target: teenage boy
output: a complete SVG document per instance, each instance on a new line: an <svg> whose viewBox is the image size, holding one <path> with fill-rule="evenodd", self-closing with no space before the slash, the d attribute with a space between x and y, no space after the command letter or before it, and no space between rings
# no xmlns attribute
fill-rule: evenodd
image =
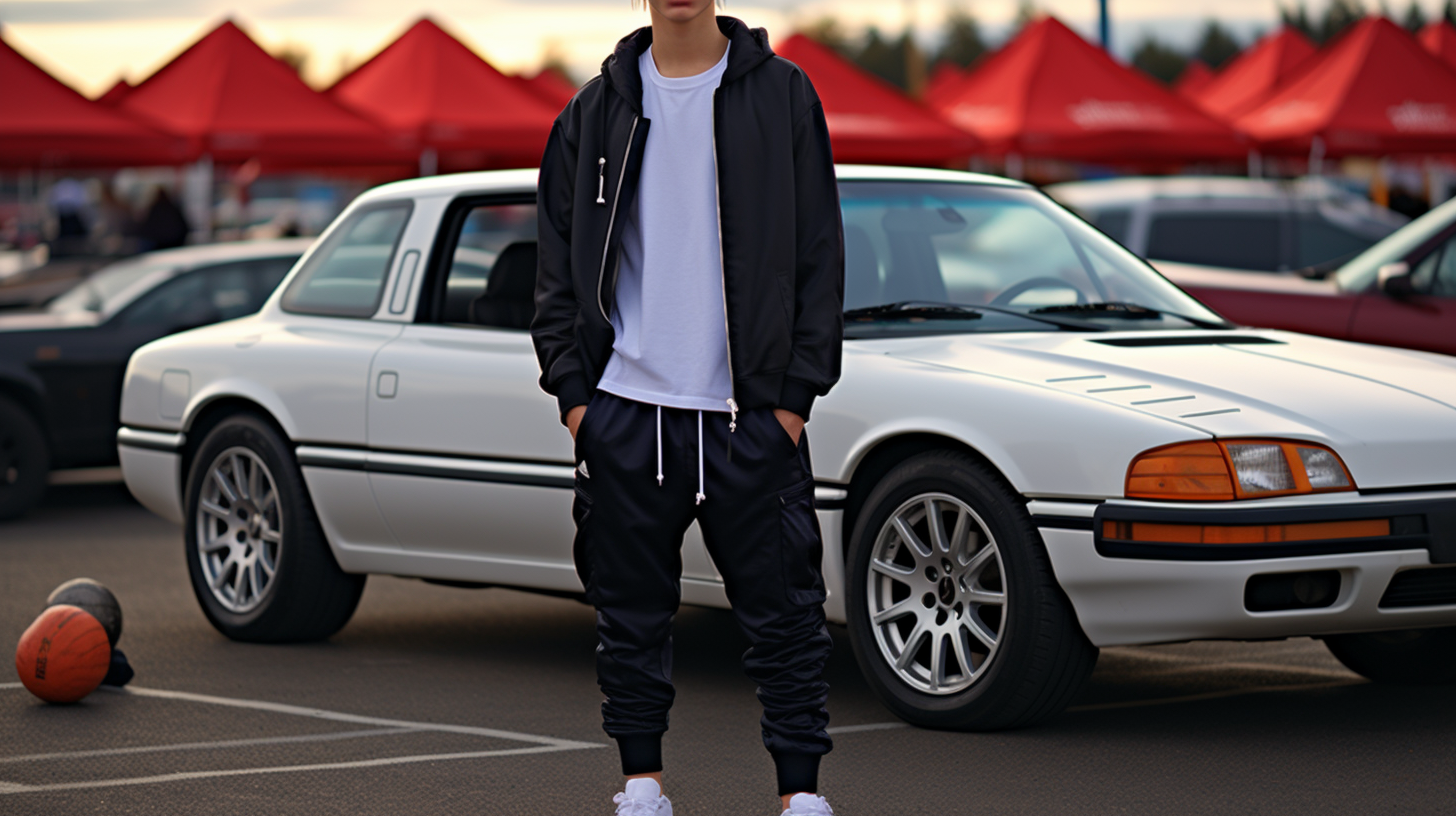
<svg viewBox="0 0 1456 816"><path fill-rule="evenodd" d="M819 761L830 750L822 673L831 645L823 617L822 544L813 506L813 479L804 425L816 400L840 377L844 238L825 117L810 81L796 66L773 55L764 31L713 13L713 0L648 0L652 24L626 37L556 120L543 158L539 184L539 266L532 334L543 373L540 385L558 399L560 415L575 441L576 569L598 614L597 664L605 731L617 741L627 783L615 800L622 816L671 816L671 805L661 793L661 743L673 699L671 623L680 602L681 536L697 520L739 623L752 644L743 661L763 703L762 734L774 761L785 815L830 814L816 787Z"/></svg>

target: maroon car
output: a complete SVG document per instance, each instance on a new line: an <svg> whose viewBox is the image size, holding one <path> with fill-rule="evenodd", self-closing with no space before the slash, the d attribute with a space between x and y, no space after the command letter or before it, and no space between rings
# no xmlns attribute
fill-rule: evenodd
<svg viewBox="0 0 1456 816"><path fill-rule="evenodd" d="M1284 329L1342 339L1456 355L1456 198L1439 206L1347 262L1326 280L1308 280L1297 276L1228 271L1158 262L1159 271L1227 318L1243 325Z"/></svg>

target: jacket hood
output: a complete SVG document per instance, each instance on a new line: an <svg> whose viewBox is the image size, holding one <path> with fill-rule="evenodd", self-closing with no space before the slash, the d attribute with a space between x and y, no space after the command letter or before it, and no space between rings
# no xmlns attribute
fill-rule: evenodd
<svg viewBox="0 0 1456 816"><path fill-rule="evenodd" d="M640 113L642 94L642 81L637 61L651 44L653 36L651 26L644 26L621 39L602 65L602 77L610 85ZM728 62L721 84L726 84L737 80L774 56L764 28L750 28L739 19L720 15L716 19L720 30L730 41Z"/></svg>

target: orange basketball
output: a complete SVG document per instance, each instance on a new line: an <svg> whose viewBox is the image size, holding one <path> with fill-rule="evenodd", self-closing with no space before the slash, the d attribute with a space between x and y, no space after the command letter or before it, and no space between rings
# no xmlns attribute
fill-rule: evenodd
<svg viewBox="0 0 1456 816"><path fill-rule="evenodd" d="M106 676L110 663L110 647L106 631L95 617L78 607L67 605L56 605L46 609L22 635L16 652L15 663L22 684L37 697L51 703L69 703L78 701L94 690Z"/></svg>

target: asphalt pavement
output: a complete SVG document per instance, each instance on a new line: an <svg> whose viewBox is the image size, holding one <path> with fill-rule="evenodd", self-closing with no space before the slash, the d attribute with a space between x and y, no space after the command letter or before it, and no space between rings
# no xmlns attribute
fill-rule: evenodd
<svg viewBox="0 0 1456 816"><path fill-rule="evenodd" d="M126 621L120 645L138 673L128 692L100 690L76 706L50 706L33 699L8 673L0 678L0 814L504 814L526 816L611 814L619 784L616 755L599 726L592 611L573 601L497 589L468 591L389 577L372 577L353 621L329 642L267 647L229 642L207 625L187 584L180 529L149 514L116 486L55 487L44 505L23 520L0 523L0 643L15 643L55 585L79 575L101 580L120 597ZM1092 680L1069 711L1036 728L986 735L906 728L876 701L856 669L845 632L838 627L829 672L836 749L824 762L820 786L839 816L958 816L962 814L1434 814L1456 812L1456 707L1452 688L1371 685L1342 668L1317 641L1188 644L1104 650ZM678 816L777 814L771 764L759 741L757 700L737 664L746 644L727 611L687 608L675 622L677 702L665 746L666 790Z"/></svg>

